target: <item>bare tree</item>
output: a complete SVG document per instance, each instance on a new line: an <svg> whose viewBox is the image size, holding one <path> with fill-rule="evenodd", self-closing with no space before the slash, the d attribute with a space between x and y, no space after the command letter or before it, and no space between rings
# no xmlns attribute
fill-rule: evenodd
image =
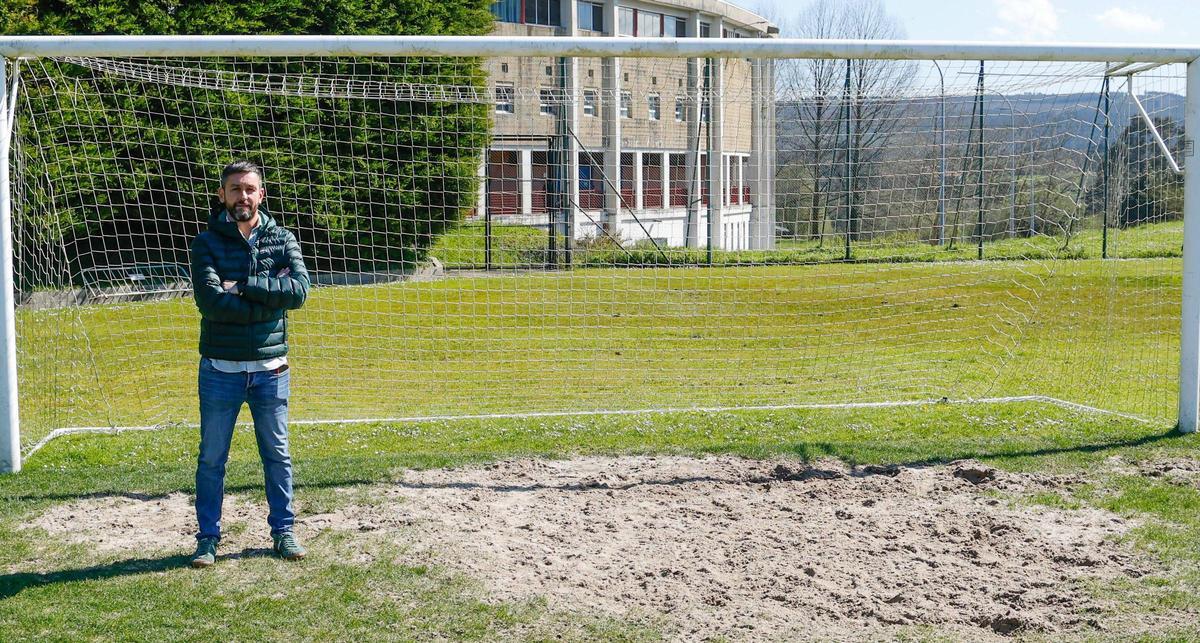
<svg viewBox="0 0 1200 643"><path fill-rule="evenodd" d="M785 102L780 106L781 118L793 118L798 134L790 141L779 141L786 155L784 162L808 161L812 163L812 187L808 218L810 239L820 237L835 189L831 183L845 176L838 159L850 154L859 176L870 177L869 169L880 161L905 112L905 95L917 66L912 61L807 59L787 62L778 76L779 91ZM781 32L800 38L899 39L906 35L898 21L887 13L881 0L813 0L791 19L780 21ZM856 237L861 229L860 205L854 194L845 194L849 232ZM839 140L846 104L854 126L851 141ZM847 64L850 72L849 91L843 84ZM868 184L861 178L856 181L856 193Z"/></svg>
<svg viewBox="0 0 1200 643"><path fill-rule="evenodd" d="M826 207L823 198L829 180L826 159L833 147L833 125L831 117L838 98L837 61L825 59L786 60L780 79L787 85L783 94L786 106L799 125L801 150L796 150L800 155L806 149L811 160L813 182L807 218L809 239L819 239L824 225ZM803 38L826 39L839 37L841 19L835 4L827 1L813 2L799 13L787 26L792 35Z"/></svg>

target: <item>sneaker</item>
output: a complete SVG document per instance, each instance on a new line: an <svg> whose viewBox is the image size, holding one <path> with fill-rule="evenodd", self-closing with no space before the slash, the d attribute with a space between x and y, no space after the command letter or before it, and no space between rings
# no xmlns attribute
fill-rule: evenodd
<svg viewBox="0 0 1200 643"><path fill-rule="evenodd" d="M198 540L196 551L191 560L191 566L194 568L205 568L215 564L216 546L219 539L211 537L206 537Z"/></svg>
<svg viewBox="0 0 1200 643"><path fill-rule="evenodd" d="M286 560L298 560L304 558L306 554L306 550L301 546L293 533L289 531L273 535L274 549L275 553Z"/></svg>

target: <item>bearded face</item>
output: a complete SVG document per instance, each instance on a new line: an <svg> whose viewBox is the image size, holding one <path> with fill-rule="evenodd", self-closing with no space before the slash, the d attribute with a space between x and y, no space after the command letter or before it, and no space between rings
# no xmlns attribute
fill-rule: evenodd
<svg viewBox="0 0 1200 643"><path fill-rule="evenodd" d="M218 191L218 197L233 220L239 222L245 222L255 220L258 214L258 209L265 195L261 178L255 171L237 174L233 174L227 177L225 183Z"/></svg>

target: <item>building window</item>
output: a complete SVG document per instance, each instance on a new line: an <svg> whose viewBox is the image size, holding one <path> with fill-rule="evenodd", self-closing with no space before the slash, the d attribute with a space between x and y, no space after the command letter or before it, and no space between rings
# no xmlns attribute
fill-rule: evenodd
<svg viewBox="0 0 1200 643"><path fill-rule="evenodd" d="M622 7L618 7L619 35L624 36L636 36L635 12L632 8Z"/></svg>
<svg viewBox="0 0 1200 643"><path fill-rule="evenodd" d="M699 37L704 38L710 37L710 27L709 23L700 22L699 33L700 31Z"/></svg>
<svg viewBox="0 0 1200 643"><path fill-rule="evenodd" d="M531 201L530 213L543 213L548 211L548 198L550 190L550 170L549 155L547 151L533 150L530 154L530 172L527 187L530 193Z"/></svg>
<svg viewBox="0 0 1200 643"><path fill-rule="evenodd" d="M659 94L650 94L648 97L648 112L650 120L661 120L661 102Z"/></svg>
<svg viewBox="0 0 1200 643"><path fill-rule="evenodd" d="M631 118L631 93L628 91L622 91L620 95L620 116L623 118Z"/></svg>
<svg viewBox="0 0 1200 643"><path fill-rule="evenodd" d="M561 0L495 0L491 5L491 10L496 19L503 22L556 26L561 26Z"/></svg>
<svg viewBox="0 0 1200 643"><path fill-rule="evenodd" d="M675 120L681 122L685 120L685 105L683 97L676 97L675 102L675 108L674 112L675 116Z"/></svg>
<svg viewBox="0 0 1200 643"><path fill-rule="evenodd" d="M741 157L732 154L729 158L729 166L727 171L728 183L727 193L729 197L728 201L732 204L741 204Z"/></svg>
<svg viewBox="0 0 1200 643"><path fill-rule="evenodd" d="M661 37L663 34L663 14L654 12L639 10L637 12L637 28L636 35L640 37Z"/></svg>
<svg viewBox="0 0 1200 643"><path fill-rule="evenodd" d="M657 209L664 207L663 181L664 177L663 154L658 152L651 152L642 154L642 177L643 207L647 209Z"/></svg>
<svg viewBox="0 0 1200 643"><path fill-rule="evenodd" d="M585 89L584 93L583 112L584 116L597 116L597 101L598 95L596 89Z"/></svg>
<svg viewBox="0 0 1200 643"><path fill-rule="evenodd" d="M524 23L529 24L556 26L561 26L561 17L560 12L561 4L560 0L521 0L524 7Z"/></svg>
<svg viewBox="0 0 1200 643"><path fill-rule="evenodd" d="M555 93L553 89L549 88L542 88L539 95L540 99L539 113L546 115L553 115L556 113L555 102Z"/></svg>
<svg viewBox="0 0 1200 643"><path fill-rule="evenodd" d="M579 165L579 189L582 191L602 191L602 186L597 168L586 164Z"/></svg>
<svg viewBox="0 0 1200 643"><path fill-rule="evenodd" d="M579 28L585 30L597 31L599 32L604 30L603 21L603 6L599 4L588 2L580 2L578 8Z"/></svg>
<svg viewBox="0 0 1200 643"><path fill-rule="evenodd" d="M620 153L620 198L623 206L627 208L633 208L635 204L635 194L636 190L635 185L636 178L634 170L635 168L634 153Z"/></svg>
<svg viewBox="0 0 1200 643"><path fill-rule="evenodd" d="M500 84L498 83L495 88L495 112L503 114L513 114L515 111L514 94L515 93L514 86L510 83Z"/></svg>
<svg viewBox="0 0 1200 643"><path fill-rule="evenodd" d="M603 174L600 168L603 162L603 155L581 152L579 156L579 207L583 209L594 210L603 208L604 202L604 187Z"/></svg>
<svg viewBox="0 0 1200 643"><path fill-rule="evenodd" d="M683 207L688 204L689 186L692 179L688 178L686 159L686 154L669 154L668 163L668 177L669 207Z"/></svg>
<svg viewBox="0 0 1200 643"><path fill-rule="evenodd" d="M492 150L488 156L487 175L487 195L486 204L489 215L509 215L518 214L521 210L521 196L522 188L520 178L520 152L511 150Z"/></svg>
<svg viewBox="0 0 1200 643"><path fill-rule="evenodd" d="M491 10L497 20L510 23L521 23L521 0L497 0L492 3Z"/></svg>
<svg viewBox="0 0 1200 643"><path fill-rule="evenodd" d="M665 36L670 37L687 37L686 20L682 18L667 16L664 23Z"/></svg>

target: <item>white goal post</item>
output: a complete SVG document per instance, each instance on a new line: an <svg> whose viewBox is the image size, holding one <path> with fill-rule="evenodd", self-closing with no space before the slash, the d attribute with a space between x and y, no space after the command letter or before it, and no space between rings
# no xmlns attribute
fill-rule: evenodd
<svg viewBox="0 0 1200 643"><path fill-rule="evenodd" d="M859 41L752 38L494 37L359 36L25 36L0 38L0 220L0 472L15 472L21 468L22 446L18 406L17 282L14 273L14 211L13 131L19 116L18 97L22 91L19 61L122 57L162 59L293 57L357 58L422 57L532 57L540 59L774 59L952 61L1082 62L1108 64L1112 74L1142 72L1164 64L1186 64L1186 96L1182 121L1187 140L1178 161L1183 173L1182 315L1179 325L1178 430L1193 433L1200 419L1200 165L1193 146L1200 129L1200 46L1147 47L1094 44L1057 44L907 41ZM638 187L630 193L643 205L642 172L655 172L661 186L673 161L668 151L655 156L638 152L634 163ZM617 156L607 159L606 189L620 197L623 183L619 144ZM731 182L775 181L775 176L759 176L752 162L727 171ZM725 189L722 166L710 154L706 177L690 181L711 181L719 192ZM564 100L573 109L597 111L575 83ZM1014 168L1009 185L1014 221L1019 201L1017 191L1037 182L1034 177L1020 182ZM650 111L654 120L671 111L654 92L648 103L638 103L637 109ZM755 120L754 145L773 147L775 132ZM983 149L984 116L980 111L978 136L971 130L964 140ZM690 408L721 406L722 398L715 396L690 401ZM530 157L514 155L521 165L515 171L528 182ZM757 65L752 87L772 82ZM677 120L692 112L692 102L675 105ZM660 242L638 221L646 241L657 250ZM603 110L629 109L615 95ZM1160 146L1167 149L1148 114L1146 119ZM1014 133L1011 157L1015 169L1018 144ZM858 233L844 232L848 260L851 238ZM721 234L712 228L708 260L712 262L712 240ZM555 412L560 409L548 405L532 412ZM698 159L688 155L688 167L695 168ZM855 159L848 152L844 161L848 166ZM1010 104L1007 117L1018 120ZM967 176L968 164L964 161L961 175ZM759 249L752 242L740 249ZM713 83L721 88L719 73Z"/></svg>

